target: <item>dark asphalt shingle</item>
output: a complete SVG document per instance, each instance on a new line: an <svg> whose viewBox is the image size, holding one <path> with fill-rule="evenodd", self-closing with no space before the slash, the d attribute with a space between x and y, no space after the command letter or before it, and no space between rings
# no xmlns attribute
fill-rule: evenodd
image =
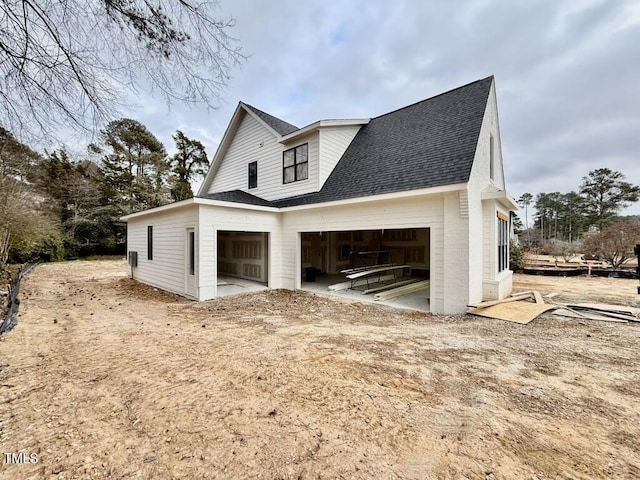
<svg viewBox="0 0 640 480"><path fill-rule="evenodd" d="M293 132L299 130L299 128L282 120L245 103L242 104L244 105L259 117L272 128L281 135L284 136Z"/></svg>
<svg viewBox="0 0 640 480"><path fill-rule="evenodd" d="M491 76L417 103L374 118L358 132L319 192L306 194L270 202L251 195L245 203L283 207L312 204L468 182L489 93L493 80ZM238 191L221 193L212 195L229 195L229 201L243 201ZM258 115L269 115L250 107ZM257 199L266 203L256 203Z"/></svg>
<svg viewBox="0 0 640 480"><path fill-rule="evenodd" d="M262 206L273 206L272 202L270 202L254 195L240 190L234 190L232 191L218 192L200 196L199 198L237 203L241 203Z"/></svg>

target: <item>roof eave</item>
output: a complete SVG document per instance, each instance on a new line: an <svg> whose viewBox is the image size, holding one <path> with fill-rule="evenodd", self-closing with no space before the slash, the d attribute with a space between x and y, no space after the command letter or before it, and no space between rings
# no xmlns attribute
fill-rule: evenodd
<svg viewBox="0 0 640 480"><path fill-rule="evenodd" d="M189 199L154 208L145 210L120 217L120 221L127 221L131 219L138 218L144 216L165 212L169 210L177 209L187 207L197 203L193 197Z"/></svg>
<svg viewBox="0 0 640 480"><path fill-rule="evenodd" d="M298 130L287 135L282 136L279 141L281 143L287 143L294 140L298 137L306 135L322 128L330 127L353 126L362 126L368 124L370 119L354 119L332 120L323 120L317 121Z"/></svg>
<svg viewBox="0 0 640 480"><path fill-rule="evenodd" d="M418 189L399 192L394 192L383 194L352 198L302 205L286 207L280 207L280 211L284 212L317 208L323 208L335 206L355 204L376 201L398 199L411 197L449 193L466 189L468 184L465 182Z"/></svg>
<svg viewBox="0 0 640 480"><path fill-rule="evenodd" d="M508 195L506 191L500 190L501 191L485 192L481 192L481 200L495 200L505 207L512 211L516 211L519 209L515 201L512 197Z"/></svg>

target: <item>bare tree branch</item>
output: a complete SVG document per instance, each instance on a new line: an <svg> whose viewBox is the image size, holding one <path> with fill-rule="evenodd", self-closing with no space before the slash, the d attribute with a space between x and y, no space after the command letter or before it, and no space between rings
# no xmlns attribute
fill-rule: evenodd
<svg viewBox="0 0 640 480"><path fill-rule="evenodd" d="M244 60L238 41L227 33L235 25L232 19L215 18L217 3L185 0L3 0L0 4L0 123L23 138L52 138L60 128L93 133L104 123L118 116L123 106L138 94L145 92L155 92L167 103L180 102L188 105L203 104L215 108L218 104L222 89L228 84L231 68Z"/></svg>

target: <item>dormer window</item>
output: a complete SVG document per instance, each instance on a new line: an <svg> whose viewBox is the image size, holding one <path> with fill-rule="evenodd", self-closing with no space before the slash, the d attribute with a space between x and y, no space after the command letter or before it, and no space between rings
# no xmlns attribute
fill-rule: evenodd
<svg viewBox="0 0 640 480"><path fill-rule="evenodd" d="M255 161L248 164L248 189L252 189L257 187L257 161Z"/></svg>
<svg viewBox="0 0 640 480"><path fill-rule="evenodd" d="M303 144L283 152L283 183L285 184L307 179L308 177L308 144Z"/></svg>

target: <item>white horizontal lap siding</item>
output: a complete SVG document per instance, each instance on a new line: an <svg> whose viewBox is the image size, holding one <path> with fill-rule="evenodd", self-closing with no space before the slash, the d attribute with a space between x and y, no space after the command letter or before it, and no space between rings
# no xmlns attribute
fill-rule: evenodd
<svg viewBox="0 0 640 480"><path fill-rule="evenodd" d="M214 206L200 205L200 222L201 242L199 246L200 274L199 272L200 300L211 298L216 295L217 271L217 231L254 232L264 232L269 233L268 242L268 285L272 288L281 288L281 222L278 212L266 212Z"/></svg>
<svg viewBox="0 0 640 480"><path fill-rule="evenodd" d="M194 206L131 219L128 221L127 230L128 251L138 251L138 267L134 269L134 278L144 283L158 287L175 293L184 294L185 262L185 242L186 228L195 226L197 222L197 207ZM153 226L153 260L147 260L147 226Z"/></svg>
<svg viewBox="0 0 640 480"><path fill-rule="evenodd" d="M245 114L229 146L211 183L208 193L222 192L233 190L242 190L267 200L274 200L300 194L313 192L318 190L318 136L316 132L301 138L285 146L279 143L277 137L260 122L250 115ZM309 179L283 185L283 151L304 143L308 143ZM258 171L257 188L248 189L248 164L257 160Z"/></svg>
<svg viewBox="0 0 640 480"><path fill-rule="evenodd" d="M319 187L321 188L351 142L360 129L360 126L346 126L344 127L330 127L321 129L319 133Z"/></svg>
<svg viewBox="0 0 640 480"><path fill-rule="evenodd" d="M282 214L283 221L282 254L282 279L284 288L297 288L300 267L295 260L299 258L298 245L298 236L300 232L319 232L365 230L411 228L430 228L430 255L431 295L433 303L434 295L438 297L441 305L443 293L441 285L443 269L443 262L441 252L443 247L442 204L442 195L435 195L430 197L423 196L410 199L401 199L378 201L349 205L289 211Z"/></svg>

